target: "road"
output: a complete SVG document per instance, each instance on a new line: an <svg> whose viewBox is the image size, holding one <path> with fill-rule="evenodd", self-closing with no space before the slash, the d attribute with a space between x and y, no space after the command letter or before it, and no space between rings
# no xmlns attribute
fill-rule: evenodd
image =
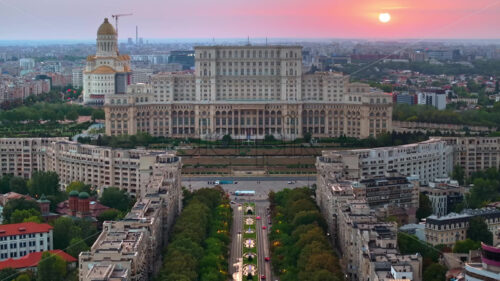
<svg viewBox="0 0 500 281"><path fill-rule="evenodd" d="M229 264L229 271L231 275L235 272L234 264L237 263L240 258L242 258L242 235L237 233L242 232L243 226L243 211L241 207L238 207L238 204L232 204L233 212L233 223L231 232L232 236L231 248Z"/></svg>
<svg viewBox="0 0 500 281"><path fill-rule="evenodd" d="M268 202L256 202L256 215L261 217L261 219L257 221L256 230L257 228L258 253L258 262L259 274L266 276L266 280L273 280L270 262L265 262L265 257L270 257L269 243L268 236L268 229L270 225L268 223L267 212ZM267 229L261 229L264 225Z"/></svg>

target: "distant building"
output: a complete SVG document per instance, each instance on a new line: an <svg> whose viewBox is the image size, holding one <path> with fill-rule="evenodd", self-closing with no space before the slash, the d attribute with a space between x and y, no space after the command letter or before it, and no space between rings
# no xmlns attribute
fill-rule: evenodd
<svg viewBox="0 0 500 281"><path fill-rule="evenodd" d="M41 252L51 250L53 250L53 227L48 224L40 224L32 222L25 223L9 224L0 225L0 262L9 258L19 258L34 252Z"/></svg>
<svg viewBox="0 0 500 281"><path fill-rule="evenodd" d="M112 208L107 207L96 201L90 200L89 195L85 192L78 193L77 191L71 191L69 195L69 199L59 203L57 206L56 212L60 214L72 217L87 218L91 218L96 219L103 212Z"/></svg>
<svg viewBox="0 0 500 281"><path fill-rule="evenodd" d="M133 84L142 83L150 83L151 76L153 75L153 70L151 69L143 69L135 68L132 72L132 82Z"/></svg>
<svg viewBox="0 0 500 281"><path fill-rule="evenodd" d="M189 69L194 68L195 62L195 54L194 50L178 50L176 51L171 51L168 59L168 63L177 63L181 64L184 70L188 70Z"/></svg>
<svg viewBox="0 0 500 281"><path fill-rule="evenodd" d="M418 104L418 96L413 94L403 93L397 93L399 94L394 94L393 99L394 102L398 104L403 104L414 105Z"/></svg>
<svg viewBox="0 0 500 281"><path fill-rule="evenodd" d="M419 93L418 94L418 104L425 105L430 105L436 107L438 110L442 110L446 109L446 94L429 92L421 92Z"/></svg>
<svg viewBox="0 0 500 281"><path fill-rule="evenodd" d="M23 70L33 70L35 67L35 60L32 58L21 58L19 61L19 65L22 71Z"/></svg>
<svg viewBox="0 0 500 281"><path fill-rule="evenodd" d="M83 68L74 68L72 71L72 86L75 88L82 88L83 84Z"/></svg>

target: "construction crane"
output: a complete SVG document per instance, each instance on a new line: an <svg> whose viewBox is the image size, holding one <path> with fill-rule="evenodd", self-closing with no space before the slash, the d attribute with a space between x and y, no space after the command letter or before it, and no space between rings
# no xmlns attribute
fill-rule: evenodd
<svg viewBox="0 0 500 281"><path fill-rule="evenodd" d="M134 14L131 13L127 13L129 14L120 14L112 15L112 16L115 20L115 27L117 35L118 35L118 25L119 17L126 16L130 16Z"/></svg>

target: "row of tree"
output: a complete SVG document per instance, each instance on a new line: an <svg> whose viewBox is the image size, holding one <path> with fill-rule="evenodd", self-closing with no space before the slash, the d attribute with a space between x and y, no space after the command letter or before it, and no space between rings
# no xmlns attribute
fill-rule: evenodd
<svg viewBox="0 0 500 281"><path fill-rule="evenodd" d="M469 185L472 184L469 193L465 194L463 202L457 205L454 211L458 212L466 208L481 208L492 202L500 201L500 171L495 168L489 168L485 170L472 173L469 177L466 176L463 167L455 166L452 175L453 178L458 181L461 185L465 184Z"/></svg>
<svg viewBox="0 0 500 281"><path fill-rule="evenodd" d="M294 189L286 189L277 193L271 192L269 196L271 205L271 215L274 223L270 234L272 261L273 268L279 275L281 281L338 281L343 280L343 274L339 264L339 260L334 253L325 233L326 223L312 198L314 192L307 188L298 188Z"/></svg>
<svg viewBox="0 0 500 281"><path fill-rule="evenodd" d="M44 120L53 122L58 121L69 120L74 121L80 116L91 116L95 119L101 119L105 116L103 110L86 107L79 105L61 103L52 103L40 102L29 106L21 106L10 110L0 111L0 120L4 124L15 124L21 122L38 122Z"/></svg>
<svg viewBox="0 0 500 281"><path fill-rule="evenodd" d="M228 199L221 188L206 188L192 192L184 192L185 207L174 225L170 242L165 252L162 269L155 279L165 281L194 281L198 280L209 281L224 281L228 279L228 246L230 242L230 228L232 220L232 213Z"/></svg>

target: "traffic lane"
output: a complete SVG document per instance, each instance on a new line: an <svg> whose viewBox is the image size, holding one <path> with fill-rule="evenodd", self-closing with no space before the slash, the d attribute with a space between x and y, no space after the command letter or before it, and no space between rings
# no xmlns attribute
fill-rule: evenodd
<svg viewBox="0 0 500 281"><path fill-rule="evenodd" d="M265 261L265 257L269 257L268 234L268 228L269 228L267 216L267 204L263 204L259 209L259 214L261 218L261 229L260 230L262 234L261 236L262 238L261 242L262 246L262 251L264 255L263 258L264 267L265 271L265 275L267 279L272 280L272 275L271 268L269 262ZM263 229L262 227L266 227L266 229Z"/></svg>
<svg viewBox="0 0 500 281"><path fill-rule="evenodd" d="M222 176L200 177L187 177L183 176L182 179L183 182L192 181L211 181L222 180L245 181L309 181L315 181L317 176L260 176L252 177L254 176L242 177L234 177Z"/></svg>

